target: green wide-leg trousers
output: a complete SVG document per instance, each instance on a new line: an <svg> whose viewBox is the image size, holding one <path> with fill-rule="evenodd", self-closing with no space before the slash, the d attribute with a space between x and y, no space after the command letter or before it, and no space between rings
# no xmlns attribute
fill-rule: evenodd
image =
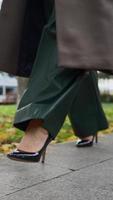
<svg viewBox="0 0 113 200"><path fill-rule="evenodd" d="M18 106L14 121L14 126L20 129L25 131L30 121L34 119L39 119L43 120L43 127L48 130L49 134L54 138L55 138L59 131L65 119L66 115L69 115L70 120L72 124L73 129L76 130L76 134L80 137L87 136L93 134L99 130L107 128L107 122L101 106L98 91L96 76L94 72L85 72L81 70L69 69L62 69L58 68L57 63L57 43L55 33L55 18L53 13L47 24L44 28L41 39L39 49L38 49L32 72L30 78L28 85L24 93Z"/></svg>
<svg viewBox="0 0 113 200"><path fill-rule="evenodd" d="M74 100L70 109L69 116L73 129L78 137L82 138L91 135L93 135L100 130L102 130L108 128L108 123L103 110L100 99L100 95L98 87L97 73L92 71L85 76L85 77L80 87L79 86L79 91L75 100Z"/></svg>

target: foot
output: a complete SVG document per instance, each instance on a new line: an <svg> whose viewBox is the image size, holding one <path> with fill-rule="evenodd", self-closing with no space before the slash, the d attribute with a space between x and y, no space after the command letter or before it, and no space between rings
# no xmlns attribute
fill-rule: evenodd
<svg viewBox="0 0 113 200"><path fill-rule="evenodd" d="M51 139L48 135L48 131L43 128L44 127L38 126L37 127L37 123L31 122L23 138L18 146L18 149L8 154L7 153L7 157L13 160L27 162L39 162L41 157L43 158L42 161L44 164L45 156L45 152L48 144L50 143Z"/></svg>
<svg viewBox="0 0 113 200"><path fill-rule="evenodd" d="M48 131L42 127L41 126L37 126L37 122L35 121L31 121L27 129L25 134L20 143L18 146L18 150L24 151L27 152L36 152L40 150L43 146L48 137Z"/></svg>
<svg viewBox="0 0 113 200"><path fill-rule="evenodd" d="M90 137L85 137L80 139L76 142L76 146L79 147L86 147L94 145L93 144L94 136L88 136Z"/></svg>

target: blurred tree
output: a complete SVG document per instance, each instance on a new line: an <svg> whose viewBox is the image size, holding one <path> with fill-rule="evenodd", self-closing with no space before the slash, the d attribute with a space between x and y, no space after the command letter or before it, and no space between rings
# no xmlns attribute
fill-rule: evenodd
<svg viewBox="0 0 113 200"><path fill-rule="evenodd" d="M17 89L18 93L18 97L17 104L19 103L20 99L24 92L27 86L29 78L28 80L28 78L18 77L17 76L18 86L18 91Z"/></svg>

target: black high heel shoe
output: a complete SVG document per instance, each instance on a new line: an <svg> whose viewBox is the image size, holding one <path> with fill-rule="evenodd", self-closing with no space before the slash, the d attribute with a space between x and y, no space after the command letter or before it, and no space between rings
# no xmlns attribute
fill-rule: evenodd
<svg viewBox="0 0 113 200"><path fill-rule="evenodd" d="M8 158L12 160L27 162L39 162L42 156L42 163L46 162L45 161L46 149L48 145L52 140L52 139L49 135L45 143L41 149L42 150L40 150L37 152L29 152L18 150L18 149L8 154L7 155Z"/></svg>
<svg viewBox="0 0 113 200"><path fill-rule="evenodd" d="M98 135L96 132L95 136L94 134L92 140L84 139L79 140L76 144L76 147L89 147L93 146L94 141L94 139L97 144L98 142Z"/></svg>

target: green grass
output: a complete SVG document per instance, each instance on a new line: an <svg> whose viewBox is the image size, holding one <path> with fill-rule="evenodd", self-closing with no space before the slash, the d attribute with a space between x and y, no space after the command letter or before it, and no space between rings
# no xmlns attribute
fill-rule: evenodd
<svg viewBox="0 0 113 200"><path fill-rule="evenodd" d="M103 103L103 108L106 114L107 118L109 122L113 122L113 103Z"/></svg>
<svg viewBox="0 0 113 200"><path fill-rule="evenodd" d="M0 117L5 116L9 116L13 117L15 113L16 109L16 106L14 105L0 105Z"/></svg>
<svg viewBox="0 0 113 200"><path fill-rule="evenodd" d="M14 105L0 105L0 144L9 144L17 142L19 142L23 135L23 132L19 130L14 128L12 125L12 124L16 110L16 106ZM56 138L56 142L60 142L69 141L75 139L75 137L73 133L71 125L69 120L68 117L67 117L64 124L57 137ZM113 103L104 103L103 106L105 112L108 120L110 124L110 126L108 130L101 132L104 133L109 133L113 132Z"/></svg>

